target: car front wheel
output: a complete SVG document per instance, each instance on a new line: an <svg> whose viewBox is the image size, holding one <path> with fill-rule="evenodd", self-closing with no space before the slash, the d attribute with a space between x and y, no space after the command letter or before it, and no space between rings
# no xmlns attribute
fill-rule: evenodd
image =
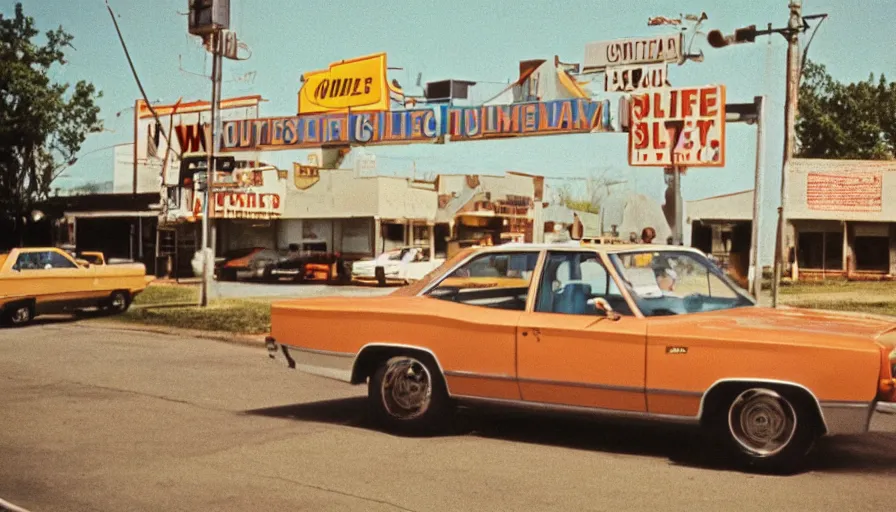
<svg viewBox="0 0 896 512"><path fill-rule="evenodd" d="M34 308L29 304L17 304L9 307L6 316L7 323L14 327L21 327L30 323L34 317Z"/></svg>
<svg viewBox="0 0 896 512"><path fill-rule="evenodd" d="M412 435L434 434L442 430L451 410L451 405L443 379L437 367L428 358L405 355L389 358L381 363L369 381L368 396L374 417L380 425L391 431Z"/></svg>
<svg viewBox="0 0 896 512"><path fill-rule="evenodd" d="M717 419L717 433L738 463L761 471L790 473L799 469L818 436L817 422L806 402L798 394L764 388L749 388L734 394L724 411L724 416Z"/></svg>

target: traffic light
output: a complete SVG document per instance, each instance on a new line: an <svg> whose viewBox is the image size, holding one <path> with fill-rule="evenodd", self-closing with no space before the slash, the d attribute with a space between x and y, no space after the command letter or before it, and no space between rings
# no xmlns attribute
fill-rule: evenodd
<svg viewBox="0 0 896 512"><path fill-rule="evenodd" d="M712 47L717 48L721 48L731 44L754 43L757 33L756 25L749 25L751 26L736 29L733 35L723 35L721 31L717 30L710 31L707 35L707 40Z"/></svg>

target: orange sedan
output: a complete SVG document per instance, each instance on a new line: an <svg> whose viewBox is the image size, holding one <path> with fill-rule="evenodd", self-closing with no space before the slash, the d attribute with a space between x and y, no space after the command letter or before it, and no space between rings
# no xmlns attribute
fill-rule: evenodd
<svg viewBox="0 0 896 512"><path fill-rule="evenodd" d="M896 402L896 322L876 317L761 307L698 251L678 246L611 245L587 246L515 244L463 250L419 282L383 297L298 299L272 304L272 336L266 340L271 357L282 354L289 367L354 384L367 384L372 411L384 426L408 433L438 429L457 403L510 405L533 409L571 411L699 425L718 437L739 461L764 469L792 469L804 458L818 436L867 432L877 402Z"/></svg>

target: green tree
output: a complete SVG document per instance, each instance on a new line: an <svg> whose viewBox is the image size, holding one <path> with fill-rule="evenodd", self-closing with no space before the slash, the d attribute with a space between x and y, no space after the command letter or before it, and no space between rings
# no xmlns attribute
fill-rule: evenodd
<svg viewBox="0 0 896 512"><path fill-rule="evenodd" d="M38 40L40 33L35 27L34 19L24 14L22 4L17 2L13 18L0 14L0 221L13 231L13 237L2 237L16 244L21 243L24 227L33 205L49 195L53 181L65 167L74 163L78 152L87 135L103 128L95 101L101 95L90 82L78 81L73 88L67 83L57 83L50 78L51 71L66 64L65 49L72 48L73 37L60 28L46 32L43 40Z"/></svg>
<svg viewBox="0 0 896 512"><path fill-rule="evenodd" d="M845 84L834 80L828 73L825 66L808 60L800 84L799 108L796 129L798 156L809 158L850 159L891 159L896 157L896 82L887 83L883 73L877 80L872 73L867 81Z"/></svg>

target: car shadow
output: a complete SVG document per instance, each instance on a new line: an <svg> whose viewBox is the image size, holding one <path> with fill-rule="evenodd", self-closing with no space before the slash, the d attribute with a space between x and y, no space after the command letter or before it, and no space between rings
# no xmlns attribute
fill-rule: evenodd
<svg viewBox="0 0 896 512"><path fill-rule="evenodd" d="M745 472L738 468L710 443L699 429L692 427L640 422L625 422L555 414L535 414L513 410L460 408L446 436L471 436L579 450L651 457L668 460L670 464L711 470ZM896 433L873 432L863 436L820 439L801 472L866 473L896 474ZM380 431L369 416L365 397L353 397L244 411L247 414L311 422L317 422Z"/></svg>

